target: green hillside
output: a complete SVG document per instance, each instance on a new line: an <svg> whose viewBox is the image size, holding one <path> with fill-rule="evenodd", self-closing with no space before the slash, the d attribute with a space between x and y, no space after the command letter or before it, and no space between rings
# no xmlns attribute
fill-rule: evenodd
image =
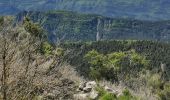
<svg viewBox="0 0 170 100"><path fill-rule="evenodd" d="M5 16L0 18L0 66L2 78L0 82L0 99L5 100L74 100L81 100L83 99L100 100L168 100L170 95L170 50L170 44L162 40L167 40L169 25L169 21L161 21L157 22L128 19L114 19L97 15L81 14L73 12L54 11L45 13L39 12L26 12L20 13L17 17ZM163 38L151 38L150 34L152 31L154 36L160 36ZM147 39L156 40L158 39L162 41L156 41L143 40L141 39ZM129 40L134 37L141 40ZM121 36L123 32L127 32L125 35ZM157 30L159 34L154 34ZM116 32L120 32L115 36L114 36ZM147 38L143 38L146 34ZM54 39L54 42L49 41Z"/></svg>
<svg viewBox="0 0 170 100"><path fill-rule="evenodd" d="M98 14L111 17L132 18L138 19L155 20L165 20L170 19L170 4L169 0L28 0L25 1L21 0L0 0L0 8L1 15L12 14L16 14L20 11L27 10L45 11L54 10L61 10L74 11L82 13L87 13ZM16 9L16 11L15 12L12 10Z"/></svg>
<svg viewBox="0 0 170 100"><path fill-rule="evenodd" d="M37 12L31 11L29 12L23 12L18 14L16 18L18 22L23 20L24 16L26 16L30 18L33 22L37 22L38 23L45 29L49 32L49 39L55 42L58 40L67 41L84 41L109 40L113 39L122 40L128 39L135 40L150 40L165 41L169 41L170 37L170 21L147 21L137 20L125 18L114 18L104 17L99 15L89 14L83 14L72 12L59 11L41 12Z"/></svg>

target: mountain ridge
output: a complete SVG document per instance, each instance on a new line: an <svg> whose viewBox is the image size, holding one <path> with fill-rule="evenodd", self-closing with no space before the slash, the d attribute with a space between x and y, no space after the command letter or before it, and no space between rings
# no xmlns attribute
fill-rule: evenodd
<svg viewBox="0 0 170 100"><path fill-rule="evenodd" d="M0 11L2 15L9 14L15 14L10 11L14 9L14 8L18 10L14 13L16 14L21 11L25 10L30 11L28 10L40 11L57 10L61 10L74 11L83 13L98 14L105 16L114 17L133 18L145 20L166 20L170 19L170 1L166 0L125 0L127 1L123 0L31 0L27 1L19 0L0 0L0 7L5 6L6 10L8 7L8 10L4 11L5 10L0 10ZM12 8L12 9L9 8L13 7Z"/></svg>
<svg viewBox="0 0 170 100"><path fill-rule="evenodd" d="M137 40L152 40L165 41L169 41L170 35L170 22L169 20L163 21L145 21L133 19L125 18L116 18L106 17L98 15L92 14L83 14L75 12L56 11L52 12L38 12L32 11L28 12L24 11L26 12L19 13L16 18L16 21L19 22L23 20L25 16L29 17L33 22L38 23L50 34L49 37L50 39L50 36L55 43L57 38L63 38L64 41L88 41L105 40L109 40L113 39L120 40L118 39L124 40L128 39Z"/></svg>

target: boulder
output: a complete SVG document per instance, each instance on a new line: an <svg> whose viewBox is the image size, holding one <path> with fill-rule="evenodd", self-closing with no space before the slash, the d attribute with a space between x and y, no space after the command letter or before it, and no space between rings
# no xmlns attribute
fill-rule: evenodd
<svg viewBox="0 0 170 100"><path fill-rule="evenodd" d="M79 90L77 95L76 93L74 96L74 100L90 100L88 99L92 100L96 100L99 96L99 92L97 90L96 92L97 83L94 81L88 81L90 82L85 82L80 84L78 90ZM109 93L110 93L114 94L118 96L122 95L122 91L119 91L119 90L115 88L111 88L105 85L101 86L99 87L101 87L106 91Z"/></svg>
<svg viewBox="0 0 170 100"><path fill-rule="evenodd" d="M88 94L87 93L85 94L81 93L83 94L79 93L81 94L76 94L72 97L74 97L74 100L88 100Z"/></svg>
<svg viewBox="0 0 170 100"><path fill-rule="evenodd" d="M98 93L99 92L95 91L95 89L97 85L98 84L94 81L88 81L90 82L86 82L80 83L78 90L79 93L74 95L74 99L77 100L83 100L96 99L98 97Z"/></svg>
<svg viewBox="0 0 170 100"><path fill-rule="evenodd" d="M86 87L92 87L92 88L97 86L97 83L95 81L91 81L86 83Z"/></svg>
<svg viewBox="0 0 170 100"><path fill-rule="evenodd" d="M84 88L83 89L84 92L86 93L91 92L91 90L95 88L97 85L98 84L94 81L91 81L86 83Z"/></svg>
<svg viewBox="0 0 170 100"><path fill-rule="evenodd" d="M87 93L91 92L92 88L93 87L85 87L84 89L83 87L83 92L86 93Z"/></svg>
<svg viewBox="0 0 170 100"><path fill-rule="evenodd" d="M80 84L78 90L79 91L83 91L83 88L86 87L86 83L88 82L83 82L81 83Z"/></svg>

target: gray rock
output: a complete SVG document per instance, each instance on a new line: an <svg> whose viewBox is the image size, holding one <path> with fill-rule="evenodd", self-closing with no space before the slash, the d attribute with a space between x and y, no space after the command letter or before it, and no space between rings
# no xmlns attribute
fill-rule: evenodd
<svg viewBox="0 0 170 100"><path fill-rule="evenodd" d="M86 83L86 87L90 87L93 88L97 86L97 83L95 81L91 81Z"/></svg>
<svg viewBox="0 0 170 100"><path fill-rule="evenodd" d="M89 98L92 99L98 99L96 98L100 95L99 94L97 91L93 90L92 91L89 95Z"/></svg>
<svg viewBox="0 0 170 100"><path fill-rule="evenodd" d="M90 94L76 94L72 97L74 97L74 100L88 100L88 95Z"/></svg>
<svg viewBox="0 0 170 100"><path fill-rule="evenodd" d="M81 83L80 84L78 90L79 91L83 91L83 88L86 87L86 83L88 82L83 82Z"/></svg>
<svg viewBox="0 0 170 100"><path fill-rule="evenodd" d="M87 93L91 92L92 88L93 87L87 87L83 88L83 90L86 94Z"/></svg>

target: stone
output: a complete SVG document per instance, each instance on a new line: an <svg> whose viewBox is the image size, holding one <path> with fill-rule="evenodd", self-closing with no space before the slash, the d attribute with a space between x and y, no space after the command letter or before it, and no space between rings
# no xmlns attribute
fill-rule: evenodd
<svg viewBox="0 0 170 100"><path fill-rule="evenodd" d="M88 99L92 100L96 100L99 96L99 92L97 90L96 92L97 83L94 81L88 81L90 82L85 82L80 84L78 90L79 90L77 94L74 95L74 100L90 100ZM105 91L109 93L111 93L118 96L122 95L122 92L115 88L111 88L107 86L103 85L104 86L99 86L103 88L104 88Z"/></svg>
<svg viewBox="0 0 170 100"><path fill-rule="evenodd" d="M94 81L90 81L89 83L88 81L83 89L84 92L86 93L91 92L91 90L97 86L96 82Z"/></svg>
<svg viewBox="0 0 170 100"><path fill-rule="evenodd" d="M83 91L83 88L86 87L86 83L88 82L83 82L81 83L80 84L78 90L79 92L79 90L82 91Z"/></svg>
<svg viewBox="0 0 170 100"><path fill-rule="evenodd" d="M86 83L86 87L96 87L97 85L98 84L94 81L91 81Z"/></svg>
<svg viewBox="0 0 170 100"><path fill-rule="evenodd" d="M72 97L74 97L74 100L88 100L88 94L76 94Z"/></svg>
<svg viewBox="0 0 170 100"><path fill-rule="evenodd" d="M87 93L91 92L92 88L93 87L87 87L83 88L83 90L86 94Z"/></svg>
<svg viewBox="0 0 170 100"><path fill-rule="evenodd" d="M97 99L97 98L99 95L97 91L93 90L92 91L89 95L89 98L92 99Z"/></svg>

